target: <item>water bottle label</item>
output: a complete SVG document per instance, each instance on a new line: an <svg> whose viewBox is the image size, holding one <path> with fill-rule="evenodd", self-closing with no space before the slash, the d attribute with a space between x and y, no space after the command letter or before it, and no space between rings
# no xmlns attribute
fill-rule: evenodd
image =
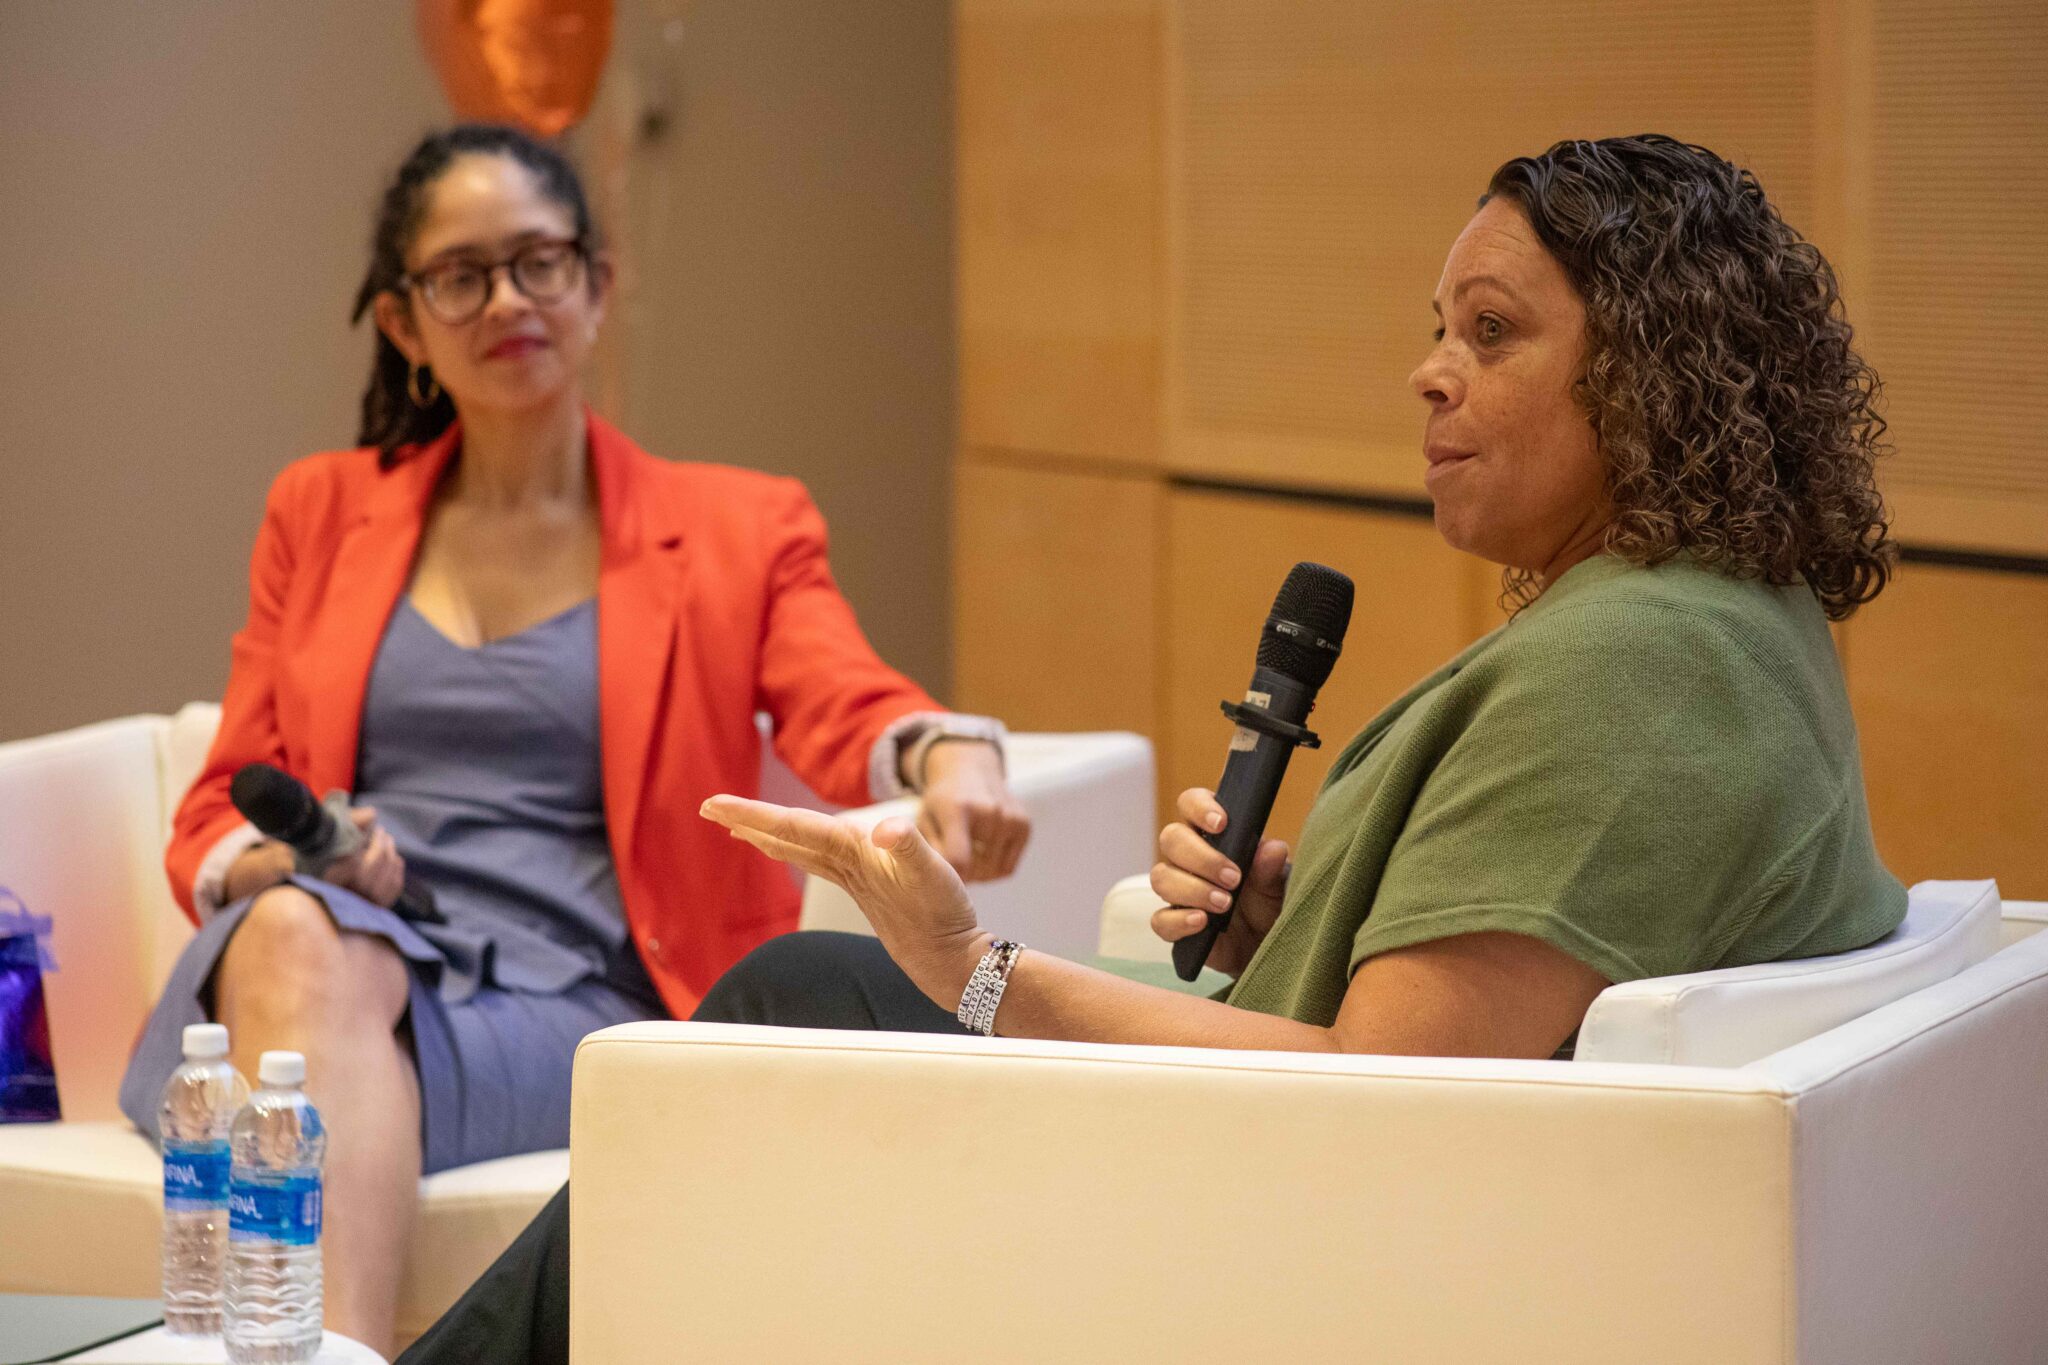
<svg viewBox="0 0 2048 1365"><path fill-rule="evenodd" d="M206 1142L167 1142L163 1154L163 1178L165 1207L175 1211L190 1211L218 1207L228 1201L230 1158L229 1144L222 1140Z"/></svg>
<svg viewBox="0 0 2048 1365"><path fill-rule="evenodd" d="M230 1240L236 1242L263 1240L290 1246L311 1246L318 1242L322 1224L322 1202L321 1179L317 1173L301 1173L278 1176L244 1176L238 1173L229 1190Z"/></svg>

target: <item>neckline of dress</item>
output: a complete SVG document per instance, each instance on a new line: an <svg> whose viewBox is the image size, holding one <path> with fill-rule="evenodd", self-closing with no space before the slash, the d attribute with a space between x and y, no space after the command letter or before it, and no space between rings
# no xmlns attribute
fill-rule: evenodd
<svg viewBox="0 0 2048 1365"><path fill-rule="evenodd" d="M518 641L564 621L594 606L596 599L594 595L510 634L485 640L473 646L461 644L450 637L418 608L408 592L402 598L402 608L409 612L439 640L448 647L464 653L473 654Z"/></svg>

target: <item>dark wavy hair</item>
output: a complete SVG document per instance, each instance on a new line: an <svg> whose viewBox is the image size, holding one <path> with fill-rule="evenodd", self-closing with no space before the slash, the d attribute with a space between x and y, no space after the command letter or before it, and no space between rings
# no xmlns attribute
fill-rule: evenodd
<svg viewBox="0 0 2048 1365"><path fill-rule="evenodd" d="M423 222L431 188L456 158L470 154L502 155L531 171L543 195L568 211L587 252L595 252L600 245L582 184L572 164L560 150L513 127L465 123L428 135L411 152L383 194L373 233L370 263L356 298L351 323L360 321L380 293L393 292L410 306L400 282L406 271L405 256ZM407 387L411 367L402 352L379 331L376 335L370 378L361 401L358 445L378 447L384 468L398 462L402 448L434 440L455 420L455 409L446 391L436 390L433 400L423 406L413 402Z"/></svg>
<svg viewBox="0 0 2048 1365"><path fill-rule="evenodd" d="M1616 511L1604 548L1636 564L1653 565L1685 552L1734 576L1810 585L1830 619L1844 619L1883 589L1897 556L1874 477L1887 426L1876 409L1880 380L1852 347L1834 272L1818 250L1784 221L1753 175L1704 148L1659 135L1559 142L1540 155L1509 160L1494 173L1481 204L1497 196L1519 205L1586 305L1589 349L1574 395L1592 421L1607 468L1607 489ZM1509 571L1504 597L1525 604L1537 590L1531 574Z"/></svg>

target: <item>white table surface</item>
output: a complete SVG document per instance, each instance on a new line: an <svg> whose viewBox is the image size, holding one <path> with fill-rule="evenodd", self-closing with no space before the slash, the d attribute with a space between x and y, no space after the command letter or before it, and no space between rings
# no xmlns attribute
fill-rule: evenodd
<svg viewBox="0 0 2048 1365"><path fill-rule="evenodd" d="M127 1365L182 1365L191 1361L203 1365L225 1365L225 1345L220 1337L172 1337L160 1327L65 1358L69 1362L121 1362ZM326 1332L313 1365L385 1365L383 1358L365 1345L332 1332Z"/></svg>

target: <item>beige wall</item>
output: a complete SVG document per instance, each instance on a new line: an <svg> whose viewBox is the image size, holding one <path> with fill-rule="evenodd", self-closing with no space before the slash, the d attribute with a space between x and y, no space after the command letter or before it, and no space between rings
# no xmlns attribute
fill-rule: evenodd
<svg viewBox="0 0 2048 1365"><path fill-rule="evenodd" d="M351 442L369 340L345 324L381 182L413 139L449 115L418 50L407 0L79 5L66 0L7 0L0 11L0 233L12 274L0 310L0 740L220 694L230 634L243 615L246 559L268 480L293 456ZM634 251L633 291L621 301L617 402L631 430L651 447L798 474L811 483L835 528L835 559L848 592L883 652L932 687L947 687L945 506L952 389L947 18L944 4L622 0L613 72L633 99L668 94L670 133L656 143L625 143L625 181L603 191L629 209L619 234ZM666 40L671 15L685 16L680 43Z"/></svg>
<svg viewBox="0 0 2048 1365"><path fill-rule="evenodd" d="M401 2L275 6L259 0L113 6L33 0L0 6L0 225L12 280L0 303L0 633L8 658L0 682L0 738L218 695L225 680L227 638L244 612L246 559L269 478L293 455L350 442L369 341L346 327L381 175L442 109Z"/></svg>
<svg viewBox="0 0 2048 1365"><path fill-rule="evenodd" d="M950 14L945 0L620 0L617 46L604 99L585 132L590 166L619 165L626 193L611 196L627 273L618 323L626 426L651 449L796 475L808 485L831 523L833 567L881 655L944 697L950 687L948 505L954 406ZM646 108L664 114L667 131L653 138L632 128Z"/></svg>

